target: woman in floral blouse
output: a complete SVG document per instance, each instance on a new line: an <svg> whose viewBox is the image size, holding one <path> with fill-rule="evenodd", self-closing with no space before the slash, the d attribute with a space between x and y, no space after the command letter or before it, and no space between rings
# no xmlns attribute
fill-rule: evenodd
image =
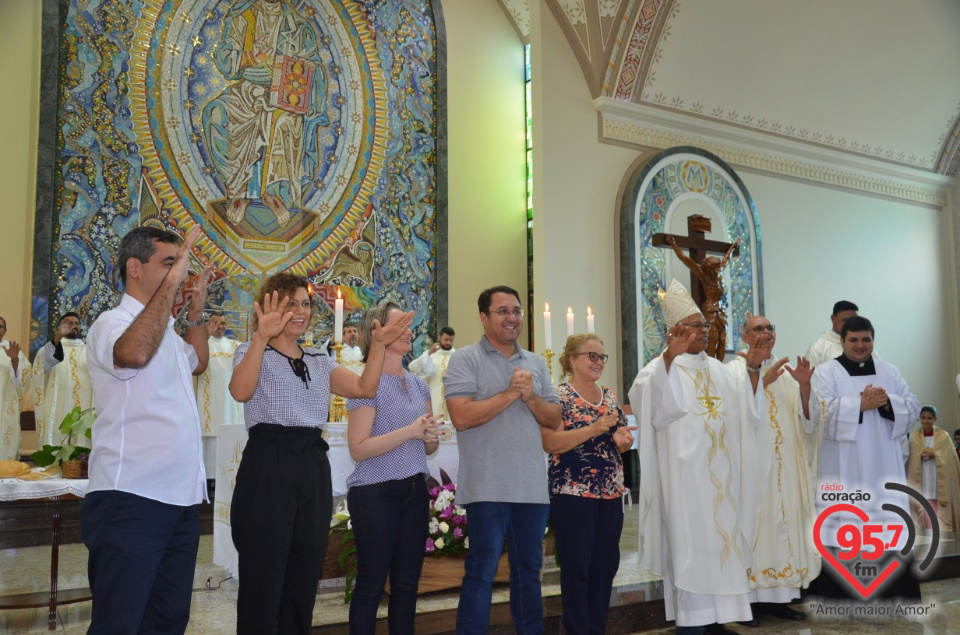
<svg viewBox="0 0 960 635"><path fill-rule="evenodd" d="M613 580L619 565L619 541L623 524L622 495L624 490L623 466L620 454L631 447L633 439L616 396L609 388L597 385L608 357L600 338L592 333L569 336L559 361L562 369L570 379L556 389L562 405L563 427L559 430L541 429L544 450L550 454L549 477L551 492L550 520L555 533L560 570L564 626L568 634L604 633Z"/></svg>

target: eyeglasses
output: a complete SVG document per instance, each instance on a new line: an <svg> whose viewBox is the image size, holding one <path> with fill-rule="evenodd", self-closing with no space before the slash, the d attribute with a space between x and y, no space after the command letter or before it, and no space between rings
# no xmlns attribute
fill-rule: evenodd
<svg viewBox="0 0 960 635"><path fill-rule="evenodd" d="M765 331L770 333L774 333L776 329L775 325L770 324L765 326L761 325L756 326L748 330L756 334L761 334Z"/></svg>
<svg viewBox="0 0 960 635"><path fill-rule="evenodd" d="M678 323L678 326L685 327L690 327L696 329L705 329L710 327L710 324L706 322L701 322L691 322L683 323L685 322Z"/></svg>
<svg viewBox="0 0 960 635"><path fill-rule="evenodd" d="M600 354L590 351L592 352L583 352L574 354L574 356L580 356L585 355L589 357L590 362L595 363L599 361L605 364L609 360L609 355L605 354Z"/></svg>
<svg viewBox="0 0 960 635"><path fill-rule="evenodd" d="M308 299L308 300L301 302L294 300L289 300L285 307L285 311L292 311L299 307L309 310L312 306L312 300Z"/></svg>
<svg viewBox="0 0 960 635"><path fill-rule="evenodd" d="M524 310L520 309L511 309L503 307L494 311L487 311L488 315L495 314L502 318L506 318L512 316L518 319L522 318L524 314Z"/></svg>

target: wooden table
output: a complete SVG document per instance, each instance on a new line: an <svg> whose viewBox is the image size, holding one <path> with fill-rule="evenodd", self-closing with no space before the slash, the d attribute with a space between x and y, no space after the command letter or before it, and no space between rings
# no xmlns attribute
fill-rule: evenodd
<svg viewBox="0 0 960 635"><path fill-rule="evenodd" d="M51 563L49 592L34 592L0 596L0 609L15 609L48 607L48 630L55 631L57 626L57 606L89 600L93 597L89 588L58 590L58 568L61 522L61 502L65 500L76 500L83 497L88 484L88 480L54 479L35 481L21 481L14 479L0 480L0 501L38 500L52 503Z"/></svg>

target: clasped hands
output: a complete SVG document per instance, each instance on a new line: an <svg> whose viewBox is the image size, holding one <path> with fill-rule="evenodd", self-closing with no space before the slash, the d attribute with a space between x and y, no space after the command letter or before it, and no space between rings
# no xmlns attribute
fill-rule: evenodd
<svg viewBox="0 0 960 635"><path fill-rule="evenodd" d="M534 376L532 371L515 367L513 376L511 378L508 389L518 394L522 401L526 403L531 399L536 396L534 389L535 381Z"/></svg>
<svg viewBox="0 0 960 635"><path fill-rule="evenodd" d="M431 442L435 442L439 440L439 426L442 421L442 416L427 413L414 420L409 426L412 432L412 438L421 440L427 443Z"/></svg>
<svg viewBox="0 0 960 635"><path fill-rule="evenodd" d="M861 393L861 411L864 412L868 410L877 409L886 406L889 402L889 398L884 388L880 387L875 387L871 384L868 384Z"/></svg>

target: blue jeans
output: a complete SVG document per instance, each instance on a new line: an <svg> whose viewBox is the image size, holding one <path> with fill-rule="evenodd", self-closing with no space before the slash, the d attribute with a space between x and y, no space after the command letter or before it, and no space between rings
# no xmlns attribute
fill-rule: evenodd
<svg viewBox="0 0 960 635"><path fill-rule="evenodd" d="M423 473L408 478L349 488L347 498L353 528L357 562L356 584L349 611L350 633L358 635L375 634L378 606L383 594L385 582L389 573L391 588L388 611L388 632L393 635L414 633L418 584L423 563L429 523L429 498Z"/></svg>
<svg viewBox="0 0 960 635"><path fill-rule="evenodd" d="M492 588L499 560L506 541L510 566L510 608L516 632L522 635L540 635L543 631L543 611L540 576L543 558L542 546L549 510L548 504L477 502L465 505L467 513L469 544L465 565L465 571L458 607L456 632L463 635L486 634L490 618Z"/></svg>

